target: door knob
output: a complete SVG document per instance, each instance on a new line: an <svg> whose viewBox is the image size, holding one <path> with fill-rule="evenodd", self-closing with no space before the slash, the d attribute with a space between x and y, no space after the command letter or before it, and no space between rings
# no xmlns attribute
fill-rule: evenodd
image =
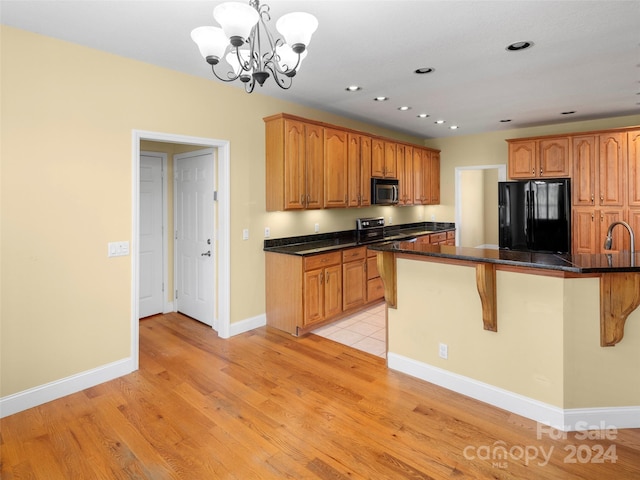
<svg viewBox="0 0 640 480"><path fill-rule="evenodd" d="M202 253L201 256L209 256L210 258L211 254L211 251L207 251L206 253Z"/></svg>

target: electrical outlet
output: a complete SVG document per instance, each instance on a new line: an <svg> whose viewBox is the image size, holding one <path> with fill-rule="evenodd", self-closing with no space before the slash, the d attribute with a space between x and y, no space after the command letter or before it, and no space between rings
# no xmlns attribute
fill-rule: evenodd
<svg viewBox="0 0 640 480"><path fill-rule="evenodd" d="M108 242L108 257L125 256L129 255L129 241L123 241L119 242Z"/></svg>
<svg viewBox="0 0 640 480"><path fill-rule="evenodd" d="M243 240L248 240L249 238L249 230L247 229L243 229L242 236Z"/></svg>
<svg viewBox="0 0 640 480"><path fill-rule="evenodd" d="M441 343L439 343L439 357L444 359L448 359L448 348L447 344Z"/></svg>
<svg viewBox="0 0 640 480"><path fill-rule="evenodd" d="M264 232L264 238L269 238L270 236L270 229L269 227L265 227Z"/></svg>
<svg viewBox="0 0 640 480"><path fill-rule="evenodd" d="M436 220L436 216L437 215L433 214L431 216L431 221L435 221Z"/></svg>
<svg viewBox="0 0 640 480"><path fill-rule="evenodd" d="M392 216L389 216L388 219L388 223L386 224L391 225L393 224L393 220Z"/></svg>
<svg viewBox="0 0 640 480"><path fill-rule="evenodd" d="M318 233L320 231L320 227L318 223L315 223L314 228L315 233Z"/></svg>

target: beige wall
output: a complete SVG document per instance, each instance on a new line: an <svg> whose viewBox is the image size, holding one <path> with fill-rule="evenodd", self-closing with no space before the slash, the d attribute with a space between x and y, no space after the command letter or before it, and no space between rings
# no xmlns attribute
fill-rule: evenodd
<svg viewBox="0 0 640 480"><path fill-rule="evenodd" d="M213 79L194 77L4 26L0 30L1 85L1 197L0 373L2 397L127 358L131 351L131 257L107 258L107 242L132 239L132 130L139 130L230 141L231 215L231 323L264 314L264 281L263 228L269 225L273 237L312 233L314 223L320 223L321 231L352 229L355 217L374 215L393 216L393 224L430 218L431 213L439 220L453 221L453 171L454 165L506 161L505 133L429 141L430 145L442 149L442 207L374 207L358 210L287 213L265 213L264 128L262 118L281 111L417 143L418 139L261 95L257 92L250 95ZM614 119L611 126L640 122L640 118ZM526 129L523 135L513 130L506 136L524 136L544 129ZM243 228L250 228L250 241L241 241Z"/></svg>
<svg viewBox="0 0 640 480"><path fill-rule="evenodd" d="M250 95L215 80L194 77L4 26L1 30L1 158L2 164L1 195L2 231L0 395L5 396L129 357L131 350L131 257L107 258L107 242L132 239L132 130L139 130L230 141L231 215L231 323L264 314L264 259L262 249L264 227L273 222L265 211L264 118L282 111L406 140L419 140L254 93ZM307 214L274 224L274 234L300 231L316 219ZM336 224L354 228L345 213ZM241 241L243 227L251 229L250 241ZM329 220L321 220L325 230Z"/></svg>

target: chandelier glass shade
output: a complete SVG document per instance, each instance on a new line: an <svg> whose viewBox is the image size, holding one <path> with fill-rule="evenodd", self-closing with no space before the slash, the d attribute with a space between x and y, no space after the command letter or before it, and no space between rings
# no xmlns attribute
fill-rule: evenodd
<svg viewBox="0 0 640 480"><path fill-rule="evenodd" d="M256 83L261 86L271 76L280 88L287 89L291 87L293 79L307 53L307 49L312 35L318 27L318 21L313 15L303 12L288 13L279 18L275 27L282 37L274 37L267 27L267 22L271 21L269 5L260 5L259 0L250 0L248 4L233 2L222 3L214 8L213 15L221 27L209 26L198 27L191 32L191 37L198 46L200 53L211 66L213 74L219 79L226 82L239 80L244 83L246 92L252 92Z"/></svg>

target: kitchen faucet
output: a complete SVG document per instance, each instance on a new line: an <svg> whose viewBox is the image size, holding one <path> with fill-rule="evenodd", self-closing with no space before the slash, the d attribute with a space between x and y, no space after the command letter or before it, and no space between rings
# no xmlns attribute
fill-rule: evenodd
<svg viewBox="0 0 640 480"><path fill-rule="evenodd" d="M611 223L608 229L607 236L604 245L604 250L610 250L612 245L612 232L614 227L619 224L625 227L629 233L630 237L630 250L632 261L635 251L635 239L633 230L629 224L623 221L618 221Z"/></svg>

